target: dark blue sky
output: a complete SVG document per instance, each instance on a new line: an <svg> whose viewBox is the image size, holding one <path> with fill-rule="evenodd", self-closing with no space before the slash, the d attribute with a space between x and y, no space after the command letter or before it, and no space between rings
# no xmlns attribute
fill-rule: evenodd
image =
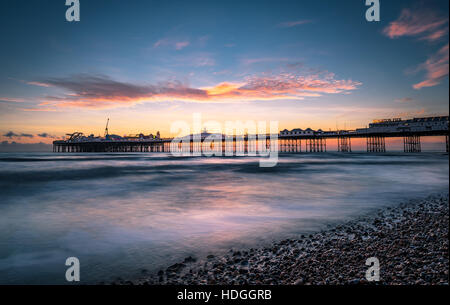
<svg viewBox="0 0 450 305"><path fill-rule="evenodd" d="M112 116L120 133L156 128L164 130L163 123L173 119L189 119L192 112L201 112L205 118L224 120L250 118L280 121L280 128L301 127L331 128L338 124L353 128L366 124L371 119L382 117L448 114L448 1L381 1L381 22L367 22L364 16L367 8L362 0L352 1L157 1L81 0L81 21L69 23L65 19L65 1L10 1L0 2L0 32L2 42L0 50L0 132L32 133L45 132L58 135L78 127L92 131L107 116ZM84 114L81 121L78 113Z"/></svg>

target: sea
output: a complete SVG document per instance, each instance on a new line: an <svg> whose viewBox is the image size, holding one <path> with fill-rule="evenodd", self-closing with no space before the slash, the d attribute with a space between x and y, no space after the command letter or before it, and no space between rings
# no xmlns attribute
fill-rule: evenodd
<svg viewBox="0 0 450 305"><path fill-rule="evenodd" d="M89 154L21 153L0 153L0 284L73 284L66 281L66 258L75 257L80 261L80 284L108 283L118 279L135 279L157 271L191 256L201 259L210 254L219 255L231 250L265 246L275 241L321 230L377 209L442 192L449 192L449 154L429 152L415 154L395 153L374 154L360 153L329 153L281 154L276 167L259 167L259 157L176 157L166 153L93 153Z"/></svg>

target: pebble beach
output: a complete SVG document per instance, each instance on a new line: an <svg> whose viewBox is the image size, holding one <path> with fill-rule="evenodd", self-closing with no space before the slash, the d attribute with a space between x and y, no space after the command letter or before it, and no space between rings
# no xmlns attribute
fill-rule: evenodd
<svg viewBox="0 0 450 305"><path fill-rule="evenodd" d="M259 284L280 285L351 285L364 284L399 285L448 285L449 258L448 254L449 208L448 193L434 195L422 200L413 200L378 210L350 221L310 235L302 235L297 239L288 239L277 242L268 247L244 249L230 249L227 254L218 256L211 254L205 258L187 257L181 262L172 265L154 274L146 275L134 280L116 280L113 284L169 285L186 284L190 285L207 284L255 285ZM380 264L380 280L376 282L368 282L365 277L367 268L365 262L368 257L376 257Z"/></svg>

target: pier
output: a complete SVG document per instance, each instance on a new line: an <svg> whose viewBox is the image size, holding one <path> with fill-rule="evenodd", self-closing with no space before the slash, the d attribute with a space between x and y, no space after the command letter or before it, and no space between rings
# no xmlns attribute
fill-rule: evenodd
<svg viewBox="0 0 450 305"><path fill-rule="evenodd" d="M367 153L386 153L386 138L403 138L404 153L416 153L421 152L421 137L434 136L445 136L446 152L449 152L449 116L438 117L418 118L408 120L394 119L374 121L368 128L362 128L354 130L327 131L307 129L284 130L275 136L265 135L225 135L204 133L196 136L191 135L183 138L161 138L158 131L157 136L148 136L140 135L132 138L128 137L110 136L105 132L105 138L84 137L82 133L73 133L65 140L53 141L53 152L74 153L103 152L147 152L164 152L181 153L186 152L200 155L204 153L215 153L225 155L254 155L258 151L276 151L280 153L314 153L327 152L327 139L337 139L338 151L345 153L352 152L352 139L359 138L366 138Z"/></svg>

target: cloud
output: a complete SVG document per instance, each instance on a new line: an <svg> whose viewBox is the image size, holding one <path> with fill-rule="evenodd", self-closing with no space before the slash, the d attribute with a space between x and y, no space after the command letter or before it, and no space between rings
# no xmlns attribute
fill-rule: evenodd
<svg viewBox="0 0 450 305"><path fill-rule="evenodd" d="M294 62L292 63L288 63L286 66L290 69L297 69L305 67L303 66L305 65L301 62Z"/></svg>
<svg viewBox="0 0 450 305"><path fill-rule="evenodd" d="M311 23L313 21L309 20L297 20L295 21L284 22L279 24L278 23L278 27L287 28L293 27L305 24Z"/></svg>
<svg viewBox="0 0 450 305"><path fill-rule="evenodd" d="M2 141L0 144L0 151L7 152L27 152L29 151L33 152L40 151L44 151L51 152L52 150L52 145L50 144L46 144L41 142L37 143L18 143L14 141L10 142L6 141Z"/></svg>
<svg viewBox="0 0 450 305"><path fill-rule="evenodd" d="M176 42L175 44L175 48L176 50L180 50L186 47L190 44L189 41L182 41L180 42Z"/></svg>
<svg viewBox="0 0 450 305"><path fill-rule="evenodd" d="M153 44L154 49L155 48L157 48L168 44L168 39L161 39L157 41Z"/></svg>
<svg viewBox="0 0 450 305"><path fill-rule="evenodd" d="M25 102L25 99L19 98L12 98L4 97L0 97L0 102L5 102L16 103L20 103Z"/></svg>
<svg viewBox="0 0 450 305"><path fill-rule="evenodd" d="M213 57L209 55L205 54L197 56L193 56L192 60L190 61L190 65L197 67L214 66L216 63Z"/></svg>
<svg viewBox="0 0 450 305"><path fill-rule="evenodd" d="M405 97L403 98L399 98L394 100L395 102L406 103L404 102L409 102L413 101L413 99L409 97Z"/></svg>
<svg viewBox="0 0 450 305"><path fill-rule="evenodd" d="M54 108L22 108L23 111L30 112L55 112L58 110ZM53 103L49 103L50 106L54 104ZM39 106L41 106L40 104Z"/></svg>
<svg viewBox="0 0 450 305"><path fill-rule="evenodd" d="M37 134L38 137L45 138L56 138L56 136L51 135L45 132L43 133Z"/></svg>
<svg viewBox="0 0 450 305"><path fill-rule="evenodd" d="M404 112L400 112L393 116L398 117L410 117L421 116L425 114L426 112L424 108L420 108L422 109L410 111Z"/></svg>
<svg viewBox="0 0 450 305"><path fill-rule="evenodd" d="M420 40L425 40L431 42L437 41L443 38L447 38L447 44L432 55L428 59L413 70L406 73L415 73L422 71L426 71L426 78L421 82L414 84L413 88L417 90L426 87L430 87L438 85L449 74L449 55L448 32L448 17L444 16L440 16L437 12L424 8L415 8L413 9L403 9L398 19L390 23L383 31L384 34L392 39L405 36L417 37Z"/></svg>
<svg viewBox="0 0 450 305"><path fill-rule="evenodd" d="M263 57L261 58L246 58L241 60L241 63L244 65L249 65L261 63L276 62L286 62L290 60L287 58L269 57Z"/></svg>
<svg viewBox="0 0 450 305"><path fill-rule="evenodd" d="M6 137L11 138L15 137L18 137L18 134L13 133L15 132L10 131L2 136Z"/></svg>
<svg viewBox="0 0 450 305"><path fill-rule="evenodd" d="M27 82L27 84L32 85L43 87L50 87L50 85L45 83L32 81L33 82Z"/></svg>
<svg viewBox="0 0 450 305"><path fill-rule="evenodd" d="M12 139L10 138L17 137L25 137L31 138L35 137L31 134L21 133L22 134L17 134L11 131L9 131L9 132L3 135L3 136Z"/></svg>
<svg viewBox="0 0 450 305"><path fill-rule="evenodd" d="M422 40L435 41L447 35L448 31L448 18L439 16L436 12L425 9L403 9L398 19L390 23L383 31L385 35L392 39L398 38L404 36L415 36Z"/></svg>
<svg viewBox="0 0 450 305"><path fill-rule="evenodd" d="M31 138L35 137L31 134L22 133L18 136L21 137L25 137Z"/></svg>
<svg viewBox="0 0 450 305"><path fill-rule="evenodd" d="M361 83L350 80L342 80L336 79L334 74L325 71L307 75L303 75L287 72L276 74L266 74L256 75L237 82L223 82L210 87L194 88L177 81L165 82L154 84L133 84L114 80L106 76L98 75L81 74L64 78L55 78L44 80L50 85L68 91L64 96L48 96L39 104L47 109L66 107L107 108L125 106L147 101L165 101L174 100L194 102L205 102L209 103L266 100L275 100L302 99L306 97L318 97L324 94L346 93L356 89Z"/></svg>
<svg viewBox="0 0 450 305"><path fill-rule="evenodd" d="M154 48L158 48L166 46L173 48L176 50L181 50L186 47L190 45L190 42L187 40L177 41L172 39L164 38L155 42L153 45Z"/></svg>
<svg viewBox="0 0 450 305"><path fill-rule="evenodd" d="M166 57L166 59L171 65L176 66L186 66L199 68L197 67L208 67L215 66L216 62L213 54L206 52L196 52L192 53L180 55L170 57Z"/></svg>
<svg viewBox="0 0 450 305"><path fill-rule="evenodd" d="M241 88L254 91L262 91L266 90L273 94L282 94L296 96L296 95L305 96L312 93L327 93L331 94L340 93L347 91L355 90L361 83L350 80L336 80L334 73L323 72L305 76L292 73L281 73L277 75L271 75L260 77L252 77L248 79L246 84Z"/></svg>
<svg viewBox="0 0 450 305"><path fill-rule="evenodd" d="M197 40L199 45L202 47L204 47L211 37L209 36L211 35L203 35L205 36L200 36Z"/></svg>
<svg viewBox="0 0 450 305"><path fill-rule="evenodd" d="M448 44L441 48L438 52L431 56L415 70L418 71L426 71L426 79L423 81L413 85L413 88L418 90L425 87L431 87L440 84L443 79L449 74L449 44Z"/></svg>

